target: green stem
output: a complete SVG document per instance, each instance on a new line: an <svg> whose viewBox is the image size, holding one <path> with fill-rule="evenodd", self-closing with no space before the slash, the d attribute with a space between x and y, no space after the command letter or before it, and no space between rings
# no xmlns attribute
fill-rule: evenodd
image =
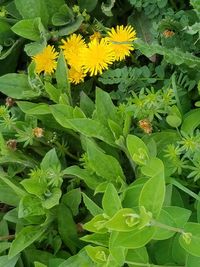
<svg viewBox="0 0 200 267"><path fill-rule="evenodd" d="M183 191L198 201L200 201L200 196L196 194L187 188L177 181L175 179L171 178L170 181L171 184L177 187L181 190Z"/></svg>
<svg viewBox="0 0 200 267"><path fill-rule="evenodd" d="M125 263L134 265L144 267L185 267L183 266L173 266L169 265L171 266L167 265L159 265L148 263L142 263L127 261L125 261Z"/></svg>
<svg viewBox="0 0 200 267"><path fill-rule="evenodd" d="M182 113L182 109L178 93L176 85L176 78L175 73L173 73L172 78L172 88L174 92L175 97L177 104L177 105L181 113Z"/></svg>
<svg viewBox="0 0 200 267"><path fill-rule="evenodd" d="M182 233L180 234L184 233L184 230L183 229L170 226L166 225L154 220L151 220L151 225L154 226L164 229L175 232Z"/></svg>
<svg viewBox="0 0 200 267"><path fill-rule="evenodd" d="M123 136L126 138L130 131L131 123L131 115L126 113L125 118L125 120L123 130Z"/></svg>
<svg viewBox="0 0 200 267"><path fill-rule="evenodd" d="M15 235L10 235L6 236L0 236L0 241L10 240L15 238Z"/></svg>

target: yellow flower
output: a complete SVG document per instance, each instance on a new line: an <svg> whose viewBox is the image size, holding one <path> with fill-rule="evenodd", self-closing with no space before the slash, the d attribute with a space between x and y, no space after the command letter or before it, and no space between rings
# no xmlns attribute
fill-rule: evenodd
<svg viewBox="0 0 200 267"><path fill-rule="evenodd" d="M101 38L101 33L99 32L94 32L90 37L90 41L93 41L95 38L98 42Z"/></svg>
<svg viewBox="0 0 200 267"><path fill-rule="evenodd" d="M81 50L84 48L86 48L86 45L81 35L80 34L76 35L77 34L72 34L65 40L63 39L61 40L62 44L60 47L63 51L65 58L70 66L78 70L81 68L80 57Z"/></svg>
<svg viewBox="0 0 200 267"><path fill-rule="evenodd" d="M124 29L124 26L117 26L117 29L111 28L110 32L108 32L108 40L112 45L112 47L115 53L115 60L121 60L125 59L125 57L130 55L130 51L134 50L132 42L136 39L136 32L133 28L132 26L126 26Z"/></svg>
<svg viewBox="0 0 200 267"><path fill-rule="evenodd" d="M68 75L69 73L69 81L72 83L77 84L84 81L84 77L86 76L86 73L81 69L78 70L72 67L69 70Z"/></svg>
<svg viewBox="0 0 200 267"><path fill-rule="evenodd" d="M39 74L44 71L45 74L49 74L53 73L56 68L56 59L58 56L58 52L56 52L54 47L50 45L48 45L42 52L32 57L32 58L36 65L35 69L37 74Z"/></svg>
<svg viewBox="0 0 200 267"><path fill-rule="evenodd" d="M82 60L83 68L85 71L90 73L90 76L97 75L98 73L102 74L103 70L104 70L108 69L109 65L113 63L115 59L115 56L111 46L106 40L105 38L104 38L99 41L95 39L89 43L88 44L88 48L83 49L82 52L81 58Z"/></svg>

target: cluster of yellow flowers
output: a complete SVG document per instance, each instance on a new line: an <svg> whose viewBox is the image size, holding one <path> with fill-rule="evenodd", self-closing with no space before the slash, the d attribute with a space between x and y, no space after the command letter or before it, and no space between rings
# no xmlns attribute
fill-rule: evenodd
<svg viewBox="0 0 200 267"><path fill-rule="evenodd" d="M80 34L73 34L69 36L66 40L62 39L60 47L63 50L64 56L69 66L69 79L71 83L77 84L83 81L88 72L90 76L101 74L104 70L108 69L111 64L115 61L119 61L124 60L126 56L129 56L131 52L134 48L132 43L136 38L136 33L132 26L117 26L116 29L113 28L108 32L106 37L102 38L100 33L96 32L90 37L90 40L87 44ZM39 75L42 71L47 74L52 74L56 68L56 61L58 54L53 46L48 45L42 52L32 57L32 58L36 65L36 71Z"/></svg>

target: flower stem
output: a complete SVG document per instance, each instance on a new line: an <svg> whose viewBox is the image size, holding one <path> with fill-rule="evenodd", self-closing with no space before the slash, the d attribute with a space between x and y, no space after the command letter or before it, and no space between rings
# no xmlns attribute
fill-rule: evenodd
<svg viewBox="0 0 200 267"><path fill-rule="evenodd" d="M184 234L184 230L180 228L170 226L166 225L154 220L151 220L151 225L154 226L164 229L171 231L177 232L182 234L183 232Z"/></svg>
<svg viewBox="0 0 200 267"><path fill-rule="evenodd" d="M159 265L148 263L141 263L129 261L125 261L125 263L134 265L144 267L175 267L175 266L171 266L170 264L170 266L166 265ZM177 267L185 267L183 266L176 266Z"/></svg>

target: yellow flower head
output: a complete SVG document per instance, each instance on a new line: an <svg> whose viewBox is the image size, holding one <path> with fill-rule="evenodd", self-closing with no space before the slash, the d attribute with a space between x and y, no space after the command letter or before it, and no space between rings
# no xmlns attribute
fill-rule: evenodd
<svg viewBox="0 0 200 267"><path fill-rule="evenodd" d="M108 69L109 65L113 63L115 59L115 55L110 44L108 44L107 40L104 38L99 41L95 39L92 41L88 43L88 48L83 49L81 57L83 68L85 71L90 73L90 76L97 75L98 73L102 74L103 70L104 70Z"/></svg>
<svg viewBox="0 0 200 267"><path fill-rule="evenodd" d="M44 71L45 74L52 74L56 68L56 59L58 56L58 52L56 52L54 47L50 45L48 45L42 52L32 57L32 58L36 65L35 69L37 74L39 74Z"/></svg>
<svg viewBox="0 0 200 267"><path fill-rule="evenodd" d="M126 26L125 29L123 25L121 26L117 26L117 29L111 28L110 32L108 32L108 41L110 42L115 53L115 60L121 60L125 59L125 57L130 55L130 51L134 50L132 43L136 39L136 32L133 28L132 26Z"/></svg>
<svg viewBox="0 0 200 267"><path fill-rule="evenodd" d="M99 32L94 32L90 37L90 41L93 41L95 38L98 42L101 38L101 33Z"/></svg>
<svg viewBox="0 0 200 267"><path fill-rule="evenodd" d="M77 84L84 81L84 77L86 76L86 73L81 69L78 70L72 67L69 70L68 75L69 73L69 81L72 83Z"/></svg>
<svg viewBox="0 0 200 267"><path fill-rule="evenodd" d="M81 68L80 59L80 54L82 49L87 47L81 35L79 34L72 34L65 40L63 39L61 40L62 44L60 47L63 51L65 58L70 66L76 69L76 68L79 69Z"/></svg>

